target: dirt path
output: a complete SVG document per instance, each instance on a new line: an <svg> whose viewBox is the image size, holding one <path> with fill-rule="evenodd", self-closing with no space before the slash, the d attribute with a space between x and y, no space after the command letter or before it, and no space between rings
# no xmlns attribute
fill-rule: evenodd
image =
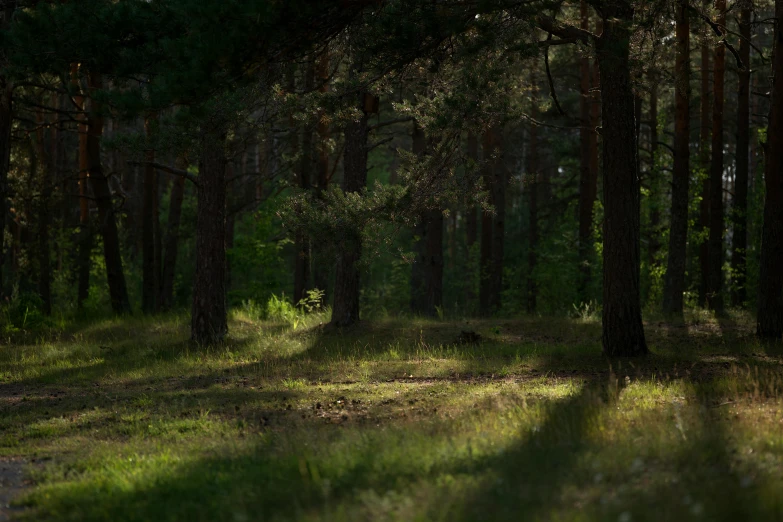
<svg viewBox="0 0 783 522"><path fill-rule="evenodd" d="M0 521L6 521L10 520L12 515L21 511L19 508L9 506L13 499L23 492L29 486L25 483L24 476L24 468L26 464L24 460L15 458L0 458Z"/></svg>

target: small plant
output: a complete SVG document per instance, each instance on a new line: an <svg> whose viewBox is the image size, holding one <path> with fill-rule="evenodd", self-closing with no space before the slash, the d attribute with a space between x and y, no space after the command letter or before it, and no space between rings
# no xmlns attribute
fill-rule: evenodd
<svg viewBox="0 0 783 522"><path fill-rule="evenodd" d="M583 321L590 321L597 320L600 316L602 309L600 305L595 301L581 302L579 305L575 304L572 305L573 309L571 315L575 319Z"/></svg>
<svg viewBox="0 0 783 522"><path fill-rule="evenodd" d="M311 313L323 310L323 302L325 295L325 291L317 288L306 291L306 297L302 298L297 304L298 308L306 313Z"/></svg>

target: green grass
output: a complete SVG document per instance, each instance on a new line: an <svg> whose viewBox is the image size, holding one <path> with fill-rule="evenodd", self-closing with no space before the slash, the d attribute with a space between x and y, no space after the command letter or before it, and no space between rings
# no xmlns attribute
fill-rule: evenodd
<svg viewBox="0 0 783 522"><path fill-rule="evenodd" d="M718 321L706 314L693 314L684 324L647 323L652 355L643 360L606 361L600 354L600 326L591 320L538 319L462 321L391 320L365 324L346 332L323 328L324 317L315 315L296 325L256 322L239 311L233 315L230 338L221 348L201 349L187 343L187 317L115 319L37 334L15 334L0 350L0 457L25 456L36 484L20 502L27 507L21 519L90 521L413 520L783 520L783 349L753 340L748 318L740 315ZM485 340L479 345L454 345L461 330L476 330Z"/></svg>

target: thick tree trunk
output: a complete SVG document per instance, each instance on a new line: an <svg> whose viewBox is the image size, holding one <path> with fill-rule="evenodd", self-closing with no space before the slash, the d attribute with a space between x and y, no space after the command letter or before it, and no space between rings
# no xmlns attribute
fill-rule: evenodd
<svg viewBox="0 0 783 522"><path fill-rule="evenodd" d="M583 55L580 59L580 172L578 213L579 229L579 267L580 275L578 293L578 299L583 302L588 300L588 289L591 279L591 263L593 213L593 209L597 193L597 137L594 129L597 125L593 120L593 112L594 100L591 93L592 81L591 63L588 55ZM586 0L580 1L581 27L584 31L589 31L589 12Z"/></svg>
<svg viewBox="0 0 783 522"><path fill-rule="evenodd" d="M669 247L666 276L664 282L663 311L666 316L683 317L683 297L685 290L686 258L688 219L688 195L690 172L690 113L689 109L690 91L690 29L688 7L683 3L677 7L676 35L675 84L675 116L674 165L672 179L672 186Z"/></svg>
<svg viewBox="0 0 783 522"><path fill-rule="evenodd" d="M108 180L103 171L101 162L100 151L101 138L103 130L103 118L100 104L93 97L88 120L88 135L87 146L89 166L89 177L98 209L101 234L103 239L104 255L112 310L118 314L130 313L130 306L123 269L115 212ZM89 77L90 88L93 92L102 88L102 81L99 73L90 72Z"/></svg>
<svg viewBox="0 0 783 522"><path fill-rule="evenodd" d="M226 171L226 132L218 127L205 127L201 132L199 175L196 232L196 261L191 318L191 340L198 344L209 345L221 342L227 333L226 284Z"/></svg>
<svg viewBox="0 0 783 522"><path fill-rule="evenodd" d="M179 243L179 231L181 216L182 205L184 198L185 182L185 178L181 176L174 177L172 186L169 206L168 227L166 236L161 289L161 307L165 310L170 309L173 305L175 271L178 247ZM178 166L184 170L187 166L186 162L180 161Z"/></svg>
<svg viewBox="0 0 783 522"><path fill-rule="evenodd" d="M764 210L760 266L759 294L757 316L757 333L760 338L780 340L783 335L783 272L780 268L780 263L783 258L783 0L775 0L775 23L772 68L773 75L770 107L767 134L765 172L766 196Z"/></svg>
<svg viewBox="0 0 783 522"><path fill-rule="evenodd" d="M732 306L744 307L747 301L746 280L747 220L750 132L750 51L752 3L745 3L740 13L740 22L739 27L741 35L739 53L746 69L738 71L737 131L736 140L736 165L734 195L732 206L732 220L733 224L732 241L731 272L733 277L731 299Z"/></svg>
<svg viewBox="0 0 783 522"><path fill-rule="evenodd" d="M619 1L605 7L602 12L604 19L603 32L596 42L601 80L603 132L603 194L604 198L603 297L603 350L608 356L634 356L646 354L647 348L641 316L640 289L640 191L637 167L637 148L634 115L634 98L630 77L630 61L629 57L633 8L629 2Z"/></svg>
<svg viewBox="0 0 783 522"><path fill-rule="evenodd" d="M311 288L310 273L311 264L310 255L310 240L306 235L299 233L295 238L294 292L293 299L295 305L306 297L307 290ZM299 187L304 191L309 191L311 187L314 142L312 125L307 123L302 130L303 135L302 142L302 154L299 172ZM305 93L311 91L314 87L315 63L309 63L305 71L304 86Z"/></svg>
<svg viewBox="0 0 783 522"><path fill-rule="evenodd" d="M229 255L234 246L235 224L235 213L233 209L236 202L236 180L229 183L227 180L226 192L225 245L226 252L225 271L225 290L226 296L230 292L232 285L232 278L231 261ZM225 179L228 180L235 177L234 161L227 161L226 166Z"/></svg>
<svg viewBox="0 0 783 522"><path fill-rule="evenodd" d="M152 314L158 311L159 300L158 291L161 285L158 280L159 268L156 264L156 232L158 228L156 222L158 215L156 208L158 204L158 178L157 171L150 163L155 162L155 151L149 144L145 154L146 163L144 168L142 242L143 279L142 286L142 311L146 314ZM156 119L156 115L151 115L145 121L145 130L148 140L151 140L152 127Z"/></svg>
<svg viewBox="0 0 783 522"><path fill-rule="evenodd" d="M719 43L714 50L713 85L712 137L710 170L709 235L708 258L709 262L707 299L709 308L717 313L722 313L724 308L723 299L723 259L724 255L723 234L724 225L723 204L723 179L724 159L723 150L724 142L723 133L725 58L725 46ZM725 24L725 18L726 0L716 0L715 6L719 14L715 22L722 28Z"/></svg>
<svg viewBox="0 0 783 522"><path fill-rule="evenodd" d="M710 68L710 50L706 33L707 29L704 27L701 44L701 78L700 101L700 136L699 153L700 166L706 174L701 187L701 198L699 210L699 227L703 234L709 230L710 191L710 138L712 125L711 121L710 86L709 74ZM700 281L699 286L699 305L703 307L707 305L707 297L709 289L709 242L705 236L699 246ZM707 8L710 4L710 0L704 0L703 5Z"/></svg>
<svg viewBox="0 0 783 522"><path fill-rule="evenodd" d="M361 230L347 231L347 235L342 241L337 256L334 300L331 325L342 327L354 325L359 319L360 275L358 265L361 255ZM360 92L358 96L358 104L361 114L358 119L348 122L345 127L344 170L343 191L356 193L366 188L367 170L367 161L368 115L365 111L365 93Z"/></svg>

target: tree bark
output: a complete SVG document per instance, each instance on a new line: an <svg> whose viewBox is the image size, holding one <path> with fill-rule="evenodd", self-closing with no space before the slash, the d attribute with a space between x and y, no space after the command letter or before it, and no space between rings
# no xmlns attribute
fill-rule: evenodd
<svg viewBox="0 0 783 522"><path fill-rule="evenodd" d="M199 175L196 232L196 262L191 319L191 341L201 345L209 345L221 342L227 333L226 284L226 184L225 173L227 161L226 154L226 132L220 125L212 126L206 124L201 133Z"/></svg>
<svg viewBox="0 0 783 522"><path fill-rule="evenodd" d="M152 314L158 312L160 283L158 280L159 268L156 264L156 237L158 212L156 208L158 204L158 180L157 171L151 164L155 159L155 151L151 145L151 139L152 127L156 119L156 115L149 115L145 121L145 130L149 143L148 148L145 152L145 159L148 163L144 167L142 242L143 279L142 286L142 311L146 314Z"/></svg>
<svg viewBox="0 0 783 522"><path fill-rule="evenodd" d="M710 51L706 34L707 29L703 28L706 33L702 35L701 48L701 79L700 102L700 140L699 151L700 167L706 175L702 182L701 191L701 198L699 210L699 226L702 233L707 233L709 228L710 194L710 138L712 125L711 120L710 89L709 71L710 67ZM699 286L699 306L707 306L709 286L709 241L704 237L699 246L700 281ZM707 8L710 4L710 0L703 0L703 5Z"/></svg>
<svg viewBox="0 0 783 522"><path fill-rule="evenodd" d="M603 277L603 350L608 356L634 356L646 354L647 348L641 316L640 291L640 191L637 167L637 147L634 116L634 97L630 76L630 46L633 8L628 1L618 1L608 5L602 5L603 33L596 41L601 81L603 134L603 190L605 214L604 218Z"/></svg>
<svg viewBox="0 0 783 522"><path fill-rule="evenodd" d="M360 276L358 264L361 256L362 242L360 229L347 231L337 255L334 301L331 324L340 327L348 327L359 321ZM348 193L358 193L366 187L367 172L368 136L368 114L365 110L365 92L359 92L357 101L360 114L358 118L346 124L344 132L345 139L343 192Z"/></svg>
<svg viewBox="0 0 783 522"><path fill-rule="evenodd" d="M686 258L688 221L688 195L690 172L690 113L689 109L690 91L690 25L687 5L684 2L677 7L676 35L675 84L675 117L674 162L673 166L669 247L666 276L664 281L663 312L668 316L681 318L683 314L683 297L685 290Z"/></svg>
<svg viewBox="0 0 783 522"><path fill-rule="evenodd" d="M739 53L746 69L738 71L737 133L736 138L736 165L734 195L732 207L732 220L733 224L732 241L731 272L733 277L731 299L732 306L745 307L747 299L746 282L747 220L750 132L750 50L752 2L744 4L740 12L739 31L741 35Z"/></svg>
<svg viewBox="0 0 783 522"><path fill-rule="evenodd" d="M506 205L506 193L507 177L503 155L502 127L498 126L492 130L493 148L497 157L492 163L493 167L494 199L495 214L493 218L492 263L492 294L491 305L494 313L501 310L504 285L505 235Z"/></svg>
<svg viewBox="0 0 783 522"><path fill-rule="evenodd" d="M765 146L766 158L764 174L766 191L760 265L759 294L757 316L757 335L762 338L780 340L783 335L783 271L779 267L783 254L783 0L775 0L775 23L772 65L772 83L767 135L767 142Z"/></svg>
<svg viewBox="0 0 783 522"><path fill-rule="evenodd" d="M707 296L709 308L717 313L722 313L724 308L723 293L723 256L724 252L723 237L724 222L723 207L723 180L724 158L723 152L724 140L723 134L724 126L724 107L725 45L718 44L714 52L713 85L712 137L710 170L709 233L708 260L709 264L708 275L708 289ZM725 18L726 0L716 0L715 6L719 14L715 22L722 28L725 24Z"/></svg>
<svg viewBox="0 0 783 522"><path fill-rule="evenodd" d="M103 130L103 117L101 113L102 107L93 95L88 120L88 130L87 149L89 165L89 177L98 209L101 234L103 239L104 255L112 310L118 314L130 313L130 306L123 269L115 212L108 180L103 171L101 162L100 151L101 138ZM100 74L90 71L89 76L90 89L93 93L102 88L102 80Z"/></svg>
<svg viewBox="0 0 783 522"><path fill-rule="evenodd" d="M184 198L185 182L185 178L181 176L176 176L173 180L171 192L169 208L168 227L166 236L161 289L161 307L165 310L170 309L173 305L175 271L179 240L179 231L181 216L182 205ZM179 160L178 167L186 171L187 165L185 161Z"/></svg>

